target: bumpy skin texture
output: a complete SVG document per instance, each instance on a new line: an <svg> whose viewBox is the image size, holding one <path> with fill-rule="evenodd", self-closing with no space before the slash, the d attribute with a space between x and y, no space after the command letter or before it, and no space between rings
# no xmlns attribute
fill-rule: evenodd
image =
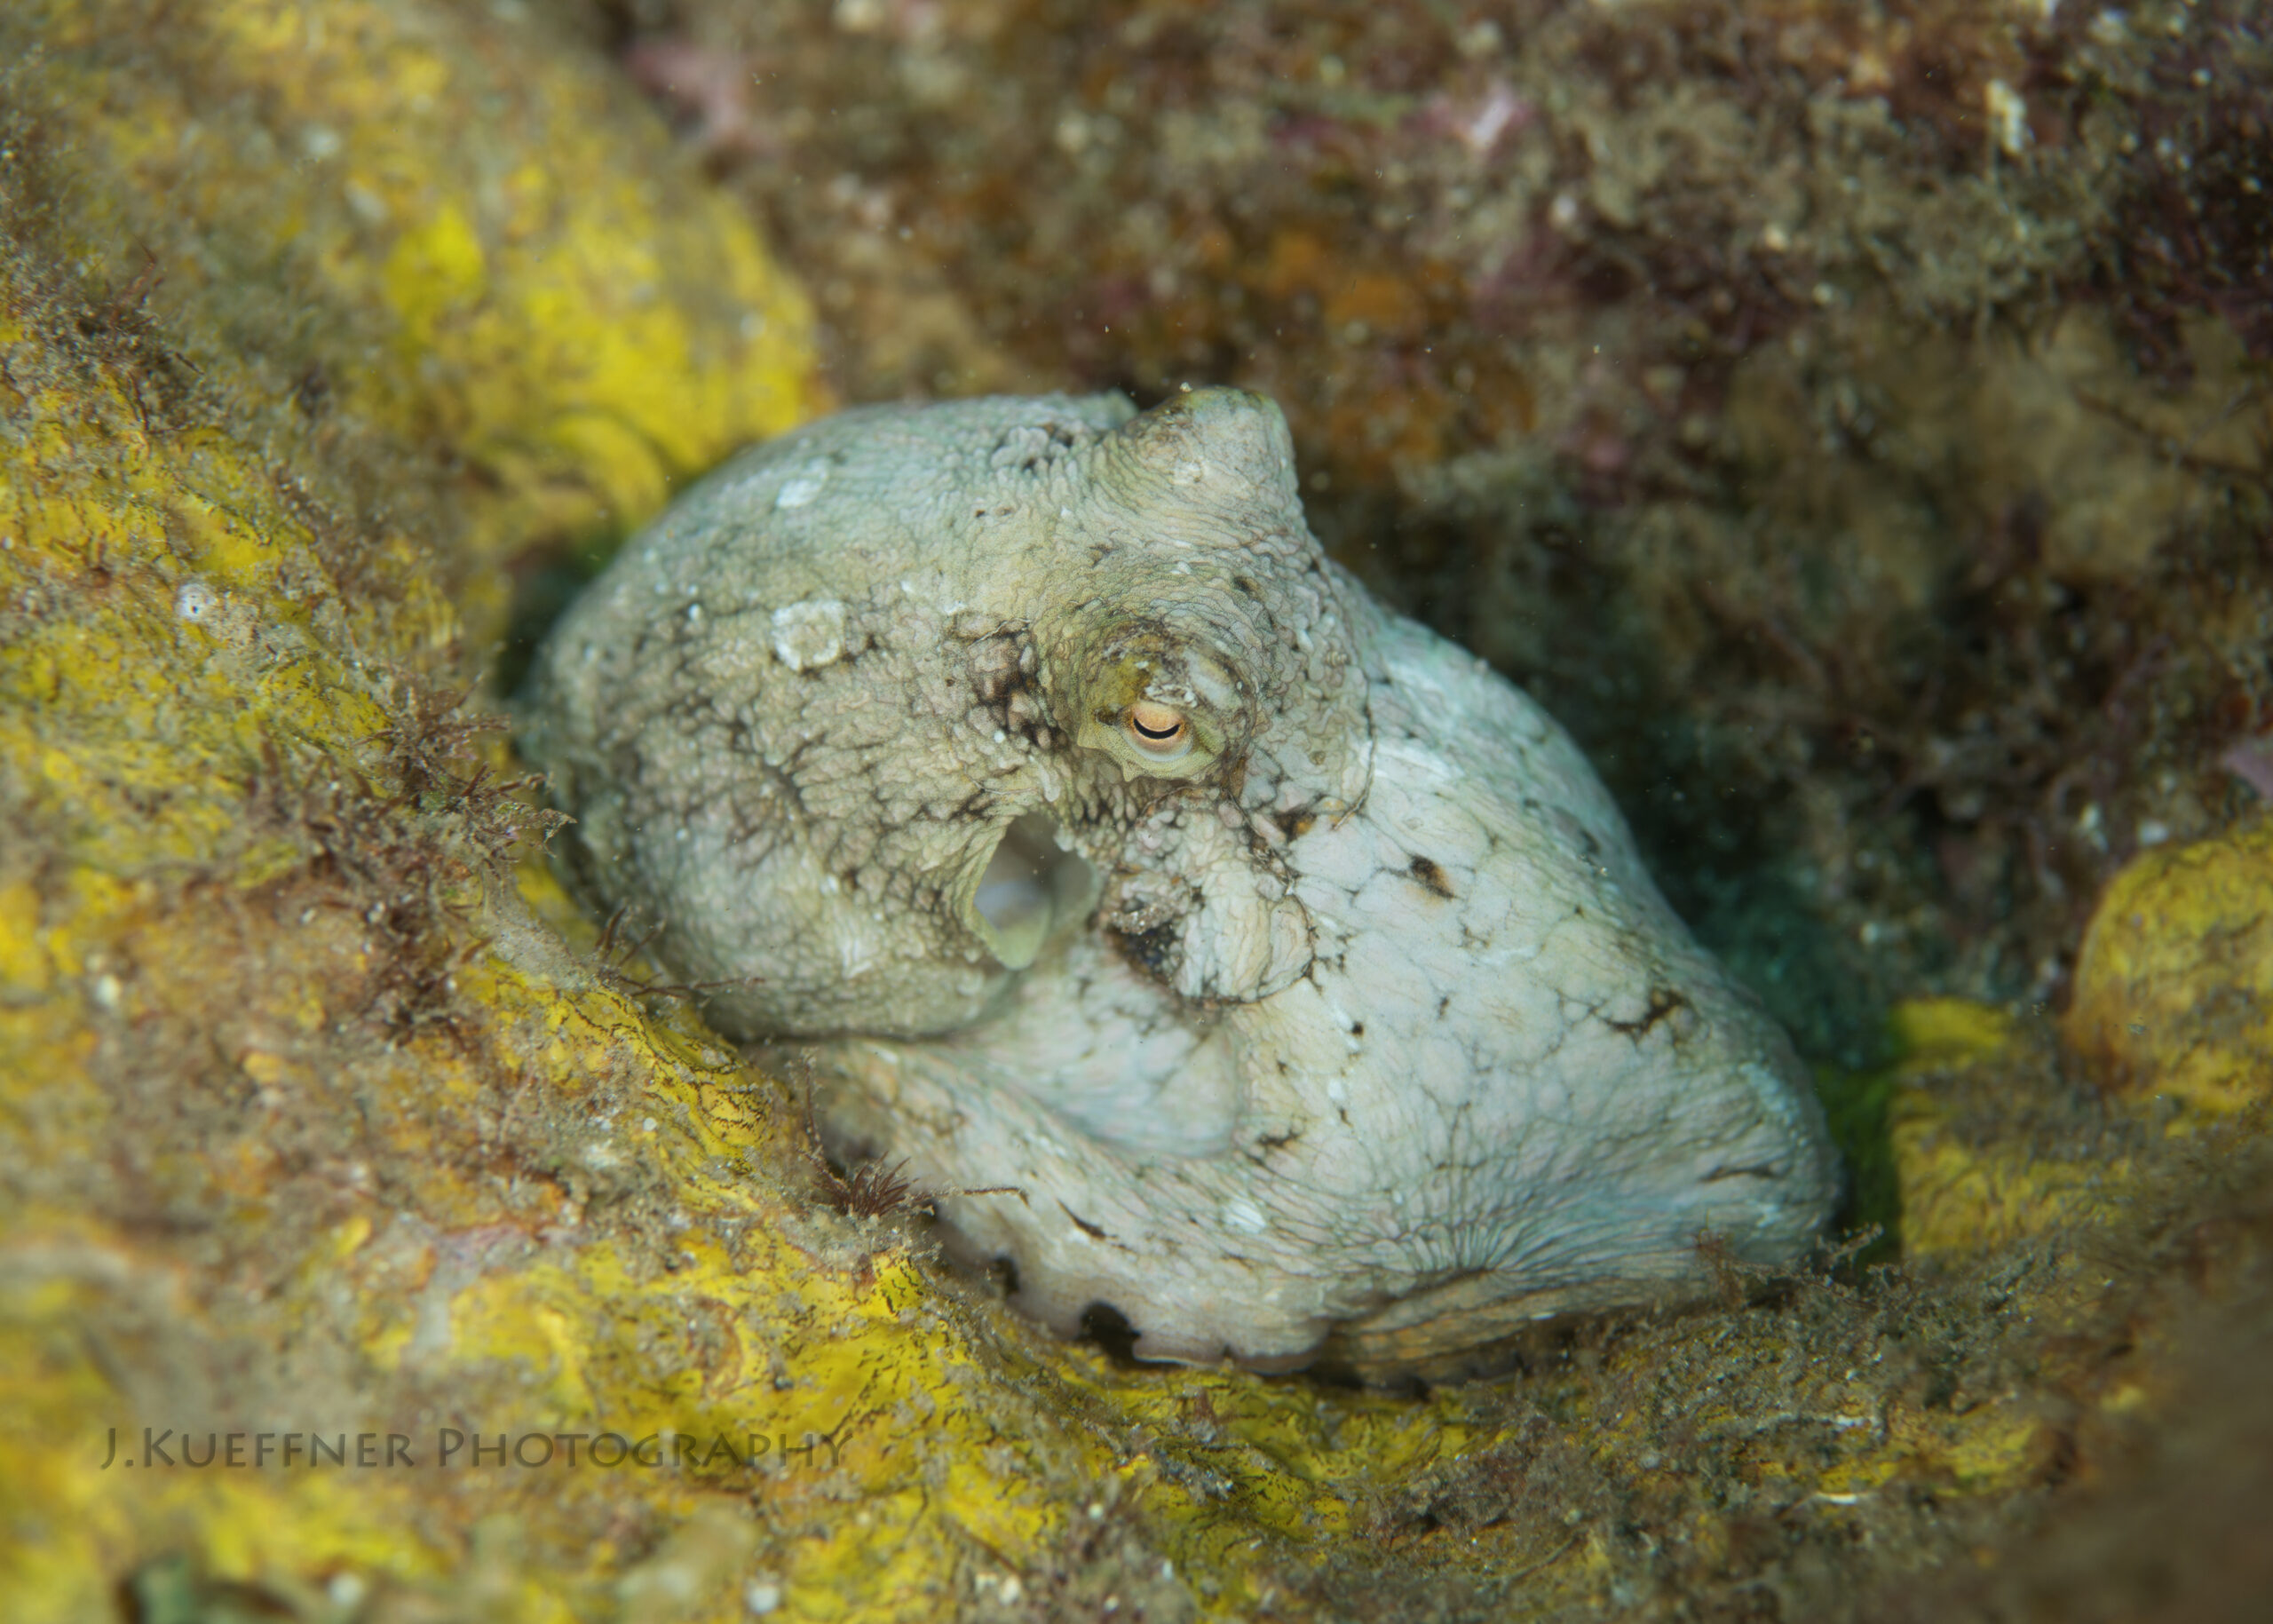
<svg viewBox="0 0 2273 1624"><path fill-rule="evenodd" d="M1270 401L1226 389L1186 394L1140 416L1118 397L1008 399L851 412L786 436L731 463L638 538L553 631L539 661L523 741L577 823L565 849L586 892L668 922L661 953L687 981L725 982L709 1013L728 1033L812 1043L831 1079L823 1129L839 1152L900 1157L931 1187L1016 1186L941 1201L951 1244L974 1264L1009 1260L1016 1302L1064 1332L1100 1303L1126 1316L1143 1357L1298 1366L1328 1341L1362 1366L1419 1364L1509 1335L1528 1319L1697 1290L1706 1232L1743 1259L1781 1260L1809 1246L1833 1203L1838 1175L1807 1080L1784 1038L1665 907L1597 779L1557 725L1478 660L1374 604L1307 532L1283 421Z"/></svg>

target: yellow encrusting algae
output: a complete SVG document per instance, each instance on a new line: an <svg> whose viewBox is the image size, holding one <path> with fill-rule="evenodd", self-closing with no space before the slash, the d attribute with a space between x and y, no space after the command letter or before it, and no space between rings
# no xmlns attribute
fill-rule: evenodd
<svg viewBox="0 0 2273 1624"><path fill-rule="evenodd" d="M2084 939L2064 1035L2097 1070L2105 1087L2126 1097L2171 1100L2187 1126L2223 1119L2273 1102L2273 821L2262 820L2208 840L2146 852L2111 883Z"/></svg>

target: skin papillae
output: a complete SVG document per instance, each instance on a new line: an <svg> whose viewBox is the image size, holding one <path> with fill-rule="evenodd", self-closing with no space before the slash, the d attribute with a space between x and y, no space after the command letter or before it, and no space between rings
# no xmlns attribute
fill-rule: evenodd
<svg viewBox="0 0 2273 1624"><path fill-rule="evenodd" d="M1699 1294L1711 1254L1771 1264L1807 1250L1833 1208L1839 1175L1808 1080L1783 1035L1667 910L1594 772L1554 721L1478 660L1373 602L1308 532L1280 413L1256 395L1208 389L1138 415L1120 397L1003 399L846 412L745 453L639 535L549 636L526 704L523 742L575 821L562 852L588 899L667 923L659 950L676 975L716 986L709 1018L738 1038L809 1044L828 1084L820 1122L834 1152L902 1158L933 1189L1012 1188L940 1200L951 1249L1012 1281L1014 1302L1065 1334L1101 1304L1126 1318L1139 1357L1295 1368L1327 1347L1365 1369L1414 1367L1513 1335L1535 1319Z"/></svg>

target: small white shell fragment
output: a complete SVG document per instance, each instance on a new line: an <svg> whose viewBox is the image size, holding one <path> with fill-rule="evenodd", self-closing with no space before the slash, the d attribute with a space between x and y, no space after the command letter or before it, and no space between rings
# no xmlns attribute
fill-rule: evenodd
<svg viewBox="0 0 2273 1624"><path fill-rule="evenodd" d="M1987 118L2000 148L2009 158L2018 158L2027 150L2031 139L2025 99L2000 77L1990 81L1984 92Z"/></svg>
<svg viewBox="0 0 2273 1624"><path fill-rule="evenodd" d="M219 598L210 587L202 581L191 580L184 583L178 590L175 602L176 613L182 621L194 624L208 621L219 605Z"/></svg>

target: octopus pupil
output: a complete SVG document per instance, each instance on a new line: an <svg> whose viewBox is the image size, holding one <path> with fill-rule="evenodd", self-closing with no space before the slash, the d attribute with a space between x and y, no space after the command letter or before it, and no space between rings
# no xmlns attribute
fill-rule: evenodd
<svg viewBox="0 0 2273 1624"><path fill-rule="evenodd" d="M1171 739L1182 731L1183 724L1180 720L1164 728L1156 729L1149 726L1142 721L1132 719L1136 730L1147 738L1164 741Z"/></svg>

